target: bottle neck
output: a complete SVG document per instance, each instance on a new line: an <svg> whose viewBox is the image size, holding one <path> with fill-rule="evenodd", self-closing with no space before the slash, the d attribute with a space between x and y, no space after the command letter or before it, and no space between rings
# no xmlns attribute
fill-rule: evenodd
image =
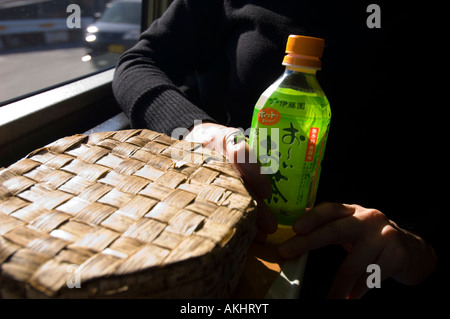
<svg viewBox="0 0 450 319"><path fill-rule="evenodd" d="M300 67L296 66L289 65L285 65L286 67L283 75L282 75L276 85L281 88L290 89L310 94L314 94L323 95L323 92L317 79L316 75L317 69Z"/></svg>
<svg viewBox="0 0 450 319"><path fill-rule="evenodd" d="M318 69L312 68L306 68L301 66L284 64L287 71L291 71L304 73L316 75L316 73Z"/></svg>

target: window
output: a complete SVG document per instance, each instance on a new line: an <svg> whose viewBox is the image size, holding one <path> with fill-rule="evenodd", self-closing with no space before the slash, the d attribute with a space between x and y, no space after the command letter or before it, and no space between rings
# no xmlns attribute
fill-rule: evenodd
<svg viewBox="0 0 450 319"><path fill-rule="evenodd" d="M143 16L142 28L146 28L167 9L173 0L0 0L0 167L5 167L20 159L31 151L65 136L82 133L93 130L113 130L126 128L129 124L127 119L122 113L113 96L111 84L117 59L127 46L134 44L138 37L140 28L138 23L104 23L102 17L109 15L115 3L129 2ZM103 24L120 27L121 37L112 32L104 40ZM73 9L73 5L78 6L80 19L76 20L77 13ZM128 10L128 15L141 16ZM133 28L123 31L132 24ZM74 25L78 27L68 28Z"/></svg>
<svg viewBox="0 0 450 319"><path fill-rule="evenodd" d="M21 1L7 0L0 0L0 75L1 79L0 94L0 106L47 89L59 86L70 81L114 67L120 54L137 42L141 29L141 14L142 0L25 0Z"/></svg>

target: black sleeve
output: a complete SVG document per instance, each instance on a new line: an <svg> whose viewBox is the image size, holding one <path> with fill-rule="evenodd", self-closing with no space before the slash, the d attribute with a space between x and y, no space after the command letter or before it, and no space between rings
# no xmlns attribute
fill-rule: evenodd
<svg viewBox="0 0 450 319"><path fill-rule="evenodd" d="M137 44L121 56L116 69L113 82L113 90L116 100L129 118L133 127L144 127L171 135L172 131L176 128L181 127L187 128L193 125L195 120L203 120L214 121L205 111L193 104L179 88L187 76L192 76L206 68L210 62L215 49L220 40L218 23L221 15L221 1L212 0L175 0L161 17L153 22L149 29L142 34Z"/></svg>

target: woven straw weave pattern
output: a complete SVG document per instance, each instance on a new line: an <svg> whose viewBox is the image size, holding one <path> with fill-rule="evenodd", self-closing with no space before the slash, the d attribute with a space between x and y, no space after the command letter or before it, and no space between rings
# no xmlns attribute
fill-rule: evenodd
<svg viewBox="0 0 450 319"><path fill-rule="evenodd" d="M223 158L210 153L198 152L200 145L173 139L165 135L147 130L124 130L66 137L31 153L25 158L0 171L0 284L2 297L36 298L47 297L89 298L130 297L172 297L177 298L226 297L231 293L240 276L247 249L255 233L255 203L229 163L224 163Z"/></svg>

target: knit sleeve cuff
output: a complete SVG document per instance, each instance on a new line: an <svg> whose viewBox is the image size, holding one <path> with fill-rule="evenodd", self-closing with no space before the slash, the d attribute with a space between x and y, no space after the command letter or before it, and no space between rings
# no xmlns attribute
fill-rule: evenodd
<svg viewBox="0 0 450 319"><path fill-rule="evenodd" d="M142 96L135 105L130 115L131 123L133 127L144 127L159 132L164 133L175 138L179 138L180 133L192 126L198 121L216 122L212 117L191 102L182 94L178 90L171 88L163 87L154 90L150 93Z"/></svg>

